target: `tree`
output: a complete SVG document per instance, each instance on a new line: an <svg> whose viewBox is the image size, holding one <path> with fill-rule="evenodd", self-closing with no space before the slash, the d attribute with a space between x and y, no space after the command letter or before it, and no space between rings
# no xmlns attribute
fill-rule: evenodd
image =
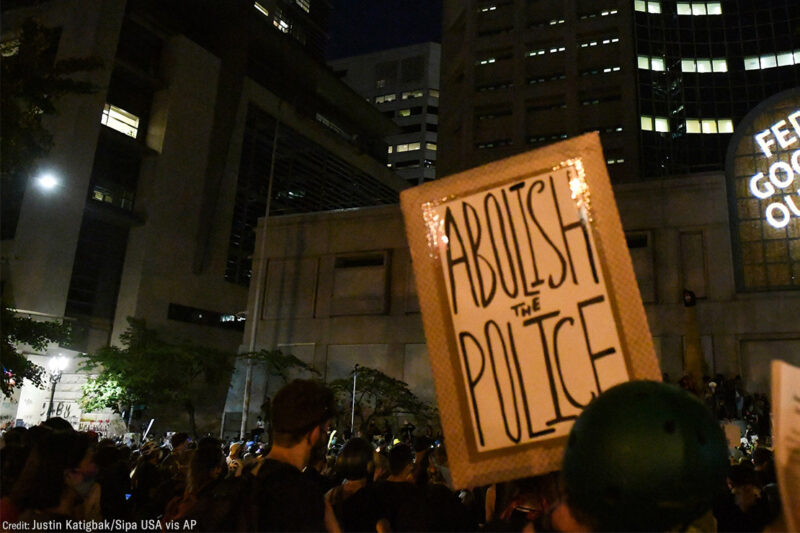
<svg viewBox="0 0 800 533"><path fill-rule="evenodd" d="M46 155L52 147L53 138L43 124L43 117L57 113L56 102L60 97L70 94L89 94L97 89L89 82L72 79L73 74L95 70L103 64L96 58L68 58L55 60L59 33L58 29L44 27L32 19L28 19L23 23L18 39L6 41L0 51L2 58L0 65L0 103L2 130L0 137L0 170L3 205L3 239L12 237L27 179L33 170L36 160Z"/></svg>
<svg viewBox="0 0 800 533"><path fill-rule="evenodd" d="M412 416L420 423L428 423L436 418L435 409L425 402L421 400L408 388L408 384L403 381L393 378L378 370L368 367L359 366L357 370L355 409L356 427L363 430L369 428L371 424L391 417L402 416ZM335 380L329 384L341 405L351 406L353 390L353 370L349 377Z"/></svg>
<svg viewBox="0 0 800 533"><path fill-rule="evenodd" d="M42 389L44 369L28 360L17 348L20 345L28 345L36 351L44 351L50 343L66 344L70 341L71 330L70 326L61 321L36 321L28 317L19 316L10 308L3 306L2 311L2 326L3 330L0 360L3 369L2 392L5 397L11 397L15 388L21 387L25 378L38 387Z"/></svg>
<svg viewBox="0 0 800 533"><path fill-rule="evenodd" d="M81 403L84 409L91 410L110 408L117 412L134 404L142 404L146 406L178 406L186 412L192 432L196 435L195 398L199 398L207 387L218 382L221 376L228 376L233 369L234 353L187 343L170 343L160 338L156 330L147 328L145 320L128 318L129 327L120 337L122 347L106 346L87 356L81 370L97 373L84 384Z"/></svg>

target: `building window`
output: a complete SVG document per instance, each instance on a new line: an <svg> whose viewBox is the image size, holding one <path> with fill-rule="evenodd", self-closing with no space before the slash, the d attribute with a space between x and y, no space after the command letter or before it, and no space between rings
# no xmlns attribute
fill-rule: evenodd
<svg viewBox="0 0 800 533"><path fill-rule="evenodd" d="M489 12L494 11L498 8L497 7L496 5L488 5L480 8L480 12L485 13Z"/></svg>
<svg viewBox="0 0 800 533"><path fill-rule="evenodd" d="M476 146L477 149L489 149L498 147L502 147L511 145L512 143L511 139L500 139L491 141L479 143Z"/></svg>
<svg viewBox="0 0 800 533"><path fill-rule="evenodd" d="M637 65L639 69L643 69L657 71L665 71L665 62L664 58L660 57L653 57L649 56L639 55L637 58Z"/></svg>
<svg viewBox="0 0 800 533"><path fill-rule="evenodd" d="M438 99L440 94L438 89L429 89L429 96Z"/></svg>
<svg viewBox="0 0 800 533"><path fill-rule="evenodd" d="M609 10L598 12L584 14L579 17L582 21L583 20L599 17L610 16L618 14L618 10L614 9L615 10Z"/></svg>
<svg viewBox="0 0 800 533"><path fill-rule="evenodd" d="M734 131L732 119L686 119L686 132L692 134L728 134Z"/></svg>
<svg viewBox="0 0 800 533"><path fill-rule="evenodd" d="M677 15L684 15L703 16L707 15L722 15L722 6L721 2L677 2Z"/></svg>
<svg viewBox="0 0 800 533"><path fill-rule="evenodd" d="M493 57L489 57L487 58L481 59L476 61L477 66L478 65L483 65L492 64L496 62L496 59Z"/></svg>
<svg viewBox="0 0 800 533"><path fill-rule="evenodd" d="M634 3L635 10L640 12L644 12L657 14L661 14L661 5L660 1L656 0L635 0Z"/></svg>
<svg viewBox="0 0 800 533"><path fill-rule="evenodd" d="M769 54L758 56L748 56L744 58L744 64L745 70L751 70L766 69L785 66L800 65L800 50L795 50L794 52L790 51L780 52L776 54Z"/></svg>
<svg viewBox="0 0 800 533"><path fill-rule="evenodd" d="M529 50L527 53L527 57L531 57L536 56L548 54L564 52L566 48L563 46L553 46L555 47L537 49Z"/></svg>
<svg viewBox="0 0 800 533"><path fill-rule="evenodd" d="M377 96L375 98L375 103L378 104L386 103L391 102L396 100L396 94L392 93L390 94L383 95Z"/></svg>
<svg viewBox="0 0 800 533"><path fill-rule="evenodd" d="M667 117L655 117L644 115L640 117L641 130L646 131L654 131L662 133L668 133L670 130L669 121Z"/></svg>
<svg viewBox="0 0 800 533"><path fill-rule="evenodd" d="M437 149L437 144L432 142L426 142L426 148L427 150L436 151Z"/></svg>
<svg viewBox="0 0 800 533"><path fill-rule="evenodd" d="M389 145L387 149L387 153L390 154L394 153L393 152L393 148L395 148L391 145Z"/></svg>
<svg viewBox="0 0 800 533"><path fill-rule="evenodd" d="M548 25L552 26L557 25L564 24L566 20L562 19L553 19L548 22Z"/></svg>
<svg viewBox="0 0 800 533"><path fill-rule="evenodd" d="M415 98L419 98L423 96L423 90L419 89L418 90L408 91L403 92L401 96L403 100Z"/></svg>
<svg viewBox="0 0 800 533"><path fill-rule="evenodd" d="M310 0L295 0L297 5L307 13L311 12L310 11Z"/></svg>
<svg viewBox="0 0 800 533"><path fill-rule="evenodd" d="M620 42L618 37L614 37L610 38L600 40L600 39L596 40L588 41L580 43L580 47L583 48L612 44Z"/></svg>
<svg viewBox="0 0 800 533"><path fill-rule="evenodd" d="M139 119L138 117L116 106L106 103L103 110L101 118L101 124L124 134L135 139L138 133Z"/></svg>
<svg viewBox="0 0 800 533"><path fill-rule="evenodd" d="M726 58L716 58L712 59L708 58L689 58L681 60L681 66L682 72L693 73L711 73L709 72L719 73L728 72L727 63Z"/></svg>

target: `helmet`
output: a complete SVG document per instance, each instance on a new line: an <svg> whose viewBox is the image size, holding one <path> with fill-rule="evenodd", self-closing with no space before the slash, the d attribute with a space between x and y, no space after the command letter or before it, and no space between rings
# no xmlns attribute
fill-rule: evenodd
<svg viewBox="0 0 800 533"><path fill-rule="evenodd" d="M590 403L573 425L564 455L563 472L567 501L570 507L600 530L629 531L637 530L664 531L676 526L687 525L708 510L720 490L724 489L728 463L727 445L723 432L708 409L695 397L675 386L651 381L631 381L611 388Z"/></svg>

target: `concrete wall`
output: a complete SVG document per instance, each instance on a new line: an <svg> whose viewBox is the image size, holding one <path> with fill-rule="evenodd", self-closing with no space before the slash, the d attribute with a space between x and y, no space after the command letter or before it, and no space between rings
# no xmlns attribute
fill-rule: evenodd
<svg viewBox="0 0 800 533"><path fill-rule="evenodd" d="M405 381L422 397L432 399L432 380L400 210L396 206L326 214L278 218L269 220L266 265L259 256L253 268L266 268L264 311L258 321L249 319L246 338L256 324L256 345L261 349L302 344L305 357L328 380L346 375L356 363L374 367ZM768 363L775 357L800 365L800 292L736 293L724 177L719 173L677 179L617 186L615 192L624 229L629 237L646 235L644 246L631 239L635 269L648 274L638 281L649 295L644 305L662 368L675 381L682 375L687 321L696 320L708 373L741 374L752 391L765 392ZM386 311L380 314L373 305L377 289L366 276L352 278L349 294L363 301L351 301L352 314L335 315L332 311L336 293L337 258L367 253L386 253L390 258ZM241 409L242 371L234 381L226 410ZM254 421L263 393L264 374L256 372L252 416ZM697 307L687 309L683 304L684 287L698 294ZM248 310L252 314L256 292L252 285ZM373 309L370 314L357 309Z"/></svg>

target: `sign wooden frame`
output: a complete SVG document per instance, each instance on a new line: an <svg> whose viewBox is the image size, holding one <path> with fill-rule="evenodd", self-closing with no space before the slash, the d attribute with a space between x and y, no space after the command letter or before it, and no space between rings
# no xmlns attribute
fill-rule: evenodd
<svg viewBox="0 0 800 533"><path fill-rule="evenodd" d="M465 488L559 470L571 423L588 401L585 394L582 404L571 397L559 362L558 345L565 338L567 358L574 352L571 336L558 337L559 330L570 331L581 323L595 381L581 377L581 383L595 383L599 392L628 379L662 379L597 133L592 133L479 167L401 192L401 203L407 233L454 487ZM559 429L545 429L541 437L532 431L531 413L540 404L526 399L524 385L532 373L517 362L517 352L529 349L530 344L515 347L511 321L508 325L508 344L503 340L504 329L491 320L485 323L485 351L476 334L456 330L456 326L494 313L482 285L464 293L455 290L469 272L487 268L489 254L477 255L479 243L500 231L508 244L508 227L534 227L530 220L521 222L510 210L507 192L536 187L537 194L550 184L553 210L557 215L567 253L574 236L566 233L567 228L585 241L585 254L594 276L593 286L605 292L589 303L602 301L605 324L596 335L615 340L608 354L592 353L586 317L561 318L554 329L551 351L556 357L548 356L543 319L525 319L525 326L537 321L552 391L553 408L558 416L546 423ZM487 365L483 352L489 352L498 400L490 400L501 407L505 434L518 440L504 444L497 435L497 417L486 417L496 430L483 431L479 405L477 399ZM571 255L569 261L575 288L562 290L566 269L557 285L552 275L543 285L553 307L561 304L558 294L569 294L573 301L581 286ZM497 277L515 269L511 254L504 262L495 247ZM573 206L581 222L565 226L560 208ZM482 238L477 211L465 204L478 205L483 198L485 226ZM535 214L529 190L526 209L519 193L519 213ZM502 347L506 365L495 364L492 344ZM607 354L609 365L602 382L596 362ZM496 280L491 296L506 290L506 278ZM455 222L457 207L463 207L461 232ZM566 395L572 404L559 413L559 402ZM520 306L539 309L535 301L528 297ZM469 360L480 352L480 372ZM514 404L516 427L506 419ZM587 301L564 303L580 310ZM559 390L551 369L558 364ZM532 399L543 387L527 390ZM496 308L509 313L505 300ZM534 257L534 244L530 244L530 257ZM518 273L526 268L520 259ZM532 218L544 236L540 222ZM510 351L517 366L510 364ZM522 430L527 416L527 434ZM546 316L557 317L558 309ZM474 311L465 309L474 302Z"/></svg>

